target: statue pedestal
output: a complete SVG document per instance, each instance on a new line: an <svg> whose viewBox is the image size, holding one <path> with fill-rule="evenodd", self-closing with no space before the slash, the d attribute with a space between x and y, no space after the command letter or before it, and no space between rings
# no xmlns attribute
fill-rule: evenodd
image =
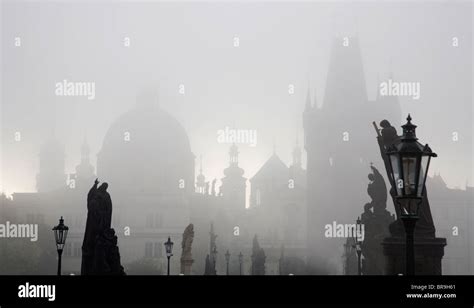
<svg viewBox="0 0 474 308"><path fill-rule="evenodd" d="M442 258L444 255L444 248L447 244L445 238L421 238L415 237L415 243L414 247L415 253L415 275L442 275ZM392 275L405 274L405 264L406 260L405 249L405 237L386 237L382 243L384 256L386 261L384 275Z"/></svg>
<svg viewBox="0 0 474 308"><path fill-rule="evenodd" d="M181 263L181 266L180 273L184 275L191 275L192 265L194 262L195 261L191 258L182 258L180 259Z"/></svg>

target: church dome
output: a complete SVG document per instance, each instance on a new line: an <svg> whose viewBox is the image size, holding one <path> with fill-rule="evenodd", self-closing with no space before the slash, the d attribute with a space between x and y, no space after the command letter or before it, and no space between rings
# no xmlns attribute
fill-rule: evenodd
<svg viewBox="0 0 474 308"><path fill-rule="evenodd" d="M98 155L97 170L99 180L108 182L111 190L118 192L155 193L176 193L180 191L192 191L194 178L194 156L191 151L188 137L184 129L177 120L168 113L151 102L143 104L138 103L135 108L119 117L110 127L105 136L101 150Z"/></svg>

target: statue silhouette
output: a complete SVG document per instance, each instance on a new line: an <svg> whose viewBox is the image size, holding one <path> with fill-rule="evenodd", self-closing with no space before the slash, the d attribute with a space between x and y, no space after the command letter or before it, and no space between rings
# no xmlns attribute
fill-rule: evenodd
<svg viewBox="0 0 474 308"><path fill-rule="evenodd" d="M98 187L99 180L97 178L87 196L87 209L88 209L85 233L82 248L82 254L81 275L107 274L112 275L124 275L123 268L120 264L120 258L115 231L111 228L112 212L112 203L110 195L107 191L108 184L104 182Z"/></svg>
<svg viewBox="0 0 474 308"><path fill-rule="evenodd" d="M371 204L375 213L381 212L386 209L387 193L387 188L384 181L383 177L378 170L372 164L370 167L374 173L369 174L368 177L371 182L367 188L367 192L369 196L370 196L372 200Z"/></svg>
<svg viewBox="0 0 474 308"><path fill-rule="evenodd" d="M384 145L390 145L394 144L398 142L400 138L397 134L397 133L396 129L392 126L388 120L382 120L380 123L381 128L382 126L381 133L381 134Z"/></svg>
<svg viewBox="0 0 474 308"><path fill-rule="evenodd" d="M371 165L372 172L368 176L370 182L367 188L367 192L372 200L364 205L364 211L361 215L361 221L364 226L364 240L362 244L362 253L364 257L362 264L362 271L364 275L382 275L385 267L385 261L381 244L384 238L389 235L389 228L395 219L391 216L390 212L386 209L387 193L387 188L383 177L375 166Z"/></svg>

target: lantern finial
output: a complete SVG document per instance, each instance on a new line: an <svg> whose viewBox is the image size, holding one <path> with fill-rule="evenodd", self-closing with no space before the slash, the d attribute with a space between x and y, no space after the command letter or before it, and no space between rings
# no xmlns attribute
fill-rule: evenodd
<svg viewBox="0 0 474 308"><path fill-rule="evenodd" d="M403 132L403 134L401 138L402 141L413 140L417 140L416 133L416 128L417 126L411 123L411 121L412 119L410 114L408 114L407 119L407 123L402 126Z"/></svg>

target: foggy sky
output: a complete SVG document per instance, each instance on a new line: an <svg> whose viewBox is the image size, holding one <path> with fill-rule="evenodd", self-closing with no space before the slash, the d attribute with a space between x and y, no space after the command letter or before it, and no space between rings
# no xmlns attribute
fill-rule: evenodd
<svg viewBox="0 0 474 308"><path fill-rule="evenodd" d="M302 114L308 85L319 106L323 101L332 40L346 36L358 38L362 53L364 70L369 98L374 99L380 81L386 80L390 71L397 81L421 81L421 99L416 101L401 96L402 115L412 113L420 142L427 143L439 155L430 168L431 173L439 171L450 187L473 185L472 160L472 5L468 2L363 2L349 3L303 2L253 3L247 2L157 3L77 2L31 2L5 1L2 8L2 176L0 190L10 193L17 191L34 191L40 145L54 135L66 146L66 173L72 173L80 160L80 147L85 134L90 145L93 165L108 127L119 116L134 106L136 96L140 90L151 85L159 87L159 105L176 118L187 130L193 153L198 157L203 154L204 173L208 179L223 178L222 170L228 165L228 144L217 144L217 130L234 125L240 129L257 129L258 146L240 145L240 165L248 178L254 175L272 153L274 143L278 155L289 165L296 140L303 143ZM96 82L96 99L91 101L83 97L55 97L55 83L63 80ZM459 48L453 48L451 44L453 35L459 37ZM22 141L16 143L13 139L15 131L22 132ZM22 47L14 47L14 37L22 37ZM130 37L131 47L123 47L123 37ZM459 132L460 141L452 142L452 132ZM289 95L288 84L295 84L295 94ZM178 93L180 83L185 85L185 96ZM234 36L240 39L240 47L233 47Z"/></svg>

